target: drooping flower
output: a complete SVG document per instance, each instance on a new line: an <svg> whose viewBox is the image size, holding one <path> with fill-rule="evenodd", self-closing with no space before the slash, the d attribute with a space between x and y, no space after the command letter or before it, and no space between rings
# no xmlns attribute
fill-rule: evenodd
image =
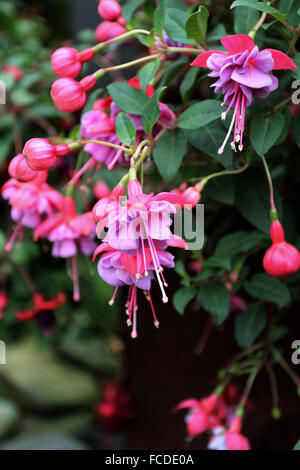
<svg viewBox="0 0 300 470"><path fill-rule="evenodd" d="M25 145L23 150L23 154L28 165L32 170L37 171L44 171L49 169L54 166L56 161L57 157L64 156L71 151L68 145L58 144L60 145L54 145L50 143L47 139L41 138L33 138L28 141Z"/></svg>
<svg viewBox="0 0 300 470"><path fill-rule="evenodd" d="M296 67L293 61L285 54L279 51L272 49L267 49L260 51L254 43L253 39L247 35L239 34L222 38L221 43L227 51L213 50L209 50L202 53L193 61L191 65L212 69L212 72L208 75L218 79L213 85L215 93L223 92L224 98L224 103L228 106L226 111L221 114L223 121L231 109L233 109L233 115L229 129L225 139L218 153L222 154L234 127L233 135L232 149L236 151L236 143L240 151L243 149L243 136L245 124L245 116L246 108L251 105L255 97L262 98L266 98L271 91L275 90L278 86L278 79L269 73L273 70L286 69L295 69Z"/></svg>
<svg viewBox="0 0 300 470"><path fill-rule="evenodd" d="M11 217L17 224L11 237L6 245L6 250L11 251L14 242L23 231L25 227L35 229L43 221L52 215L61 208L63 198L60 193L53 189L46 183L47 177L47 172L38 172L32 180L27 182L21 182L13 178L7 181L3 186L1 191L3 199L7 199L12 207L11 212Z"/></svg>
<svg viewBox="0 0 300 470"><path fill-rule="evenodd" d="M55 107L59 110L63 112L73 112L79 110L84 107L87 99L86 92L94 87L96 83L96 79L93 75L89 75L85 77L79 82L77 82L72 78L67 77L63 78L60 78L54 82L51 88L51 96L53 100Z"/></svg>
<svg viewBox="0 0 300 470"><path fill-rule="evenodd" d="M23 70L16 66L12 65L4 65L2 69L3 72L10 75L16 80L18 81L21 80L24 74Z"/></svg>
<svg viewBox="0 0 300 470"><path fill-rule="evenodd" d="M297 272L300 266L300 254L296 247L286 242L284 238L284 232L281 224L278 220L271 223L270 233L272 242L272 246L266 252L263 259L263 265L265 270L269 276L283 278L289 276Z"/></svg>
<svg viewBox="0 0 300 470"><path fill-rule="evenodd" d="M124 387L122 383L118 381L113 381L104 384L103 391L103 395L100 401L95 406L101 429L107 432L119 431L124 422L133 417L134 413L131 396Z"/></svg>
<svg viewBox="0 0 300 470"><path fill-rule="evenodd" d="M176 407L174 411L178 411L184 409L189 409L189 411L185 418L188 436L192 438L202 433L219 425L219 422L214 412L219 400L219 396L214 393L200 400L192 399L187 399L179 403Z"/></svg>
<svg viewBox="0 0 300 470"><path fill-rule="evenodd" d="M240 432L242 427L242 421L239 416L235 416L232 420L230 424L228 429L222 427L218 427L213 430L213 436L210 440L208 446L209 450L250 450L250 444L248 439Z"/></svg>
<svg viewBox="0 0 300 470"><path fill-rule="evenodd" d="M2 319L4 315L4 312L8 304L8 299L6 293L4 291L0 291L0 319Z"/></svg>
<svg viewBox="0 0 300 470"><path fill-rule="evenodd" d="M36 324L48 335L53 332L53 327L55 324L55 315L54 311L59 307L65 303L66 297L64 293L60 293L54 298L50 300L46 301L41 293L37 293L33 295L33 307L30 309L19 311L15 313L16 318L21 322L25 322L35 320Z"/></svg>
<svg viewBox="0 0 300 470"><path fill-rule="evenodd" d="M80 296L79 290L78 275L76 260L76 255L81 252L87 256L91 254L96 246L93 240L95 235L95 226L91 212L87 212L81 215L77 215L75 202L72 197L68 196L64 198L61 208L61 212L50 217L38 226L33 234L36 241L42 236L46 237L49 241L53 242L52 255L56 257L67 258L72 258L72 263L74 290L74 300L79 300Z"/></svg>
<svg viewBox="0 0 300 470"><path fill-rule="evenodd" d="M122 13L122 9L119 3L115 0L100 0L98 7L98 12L99 14L104 20L113 21L117 20L121 15Z"/></svg>
<svg viewBox="0 0 300 470"><path fill-rule="evenodd" d="M11 160L8 168L8 172L11 177L19 181L23 182L27 182L35 178L37 175L36 171L31 169L28 165L25 158L23 154L18 154Z"/></svg>
<svg viewBox="0 0 300 470"><path fill-rule="evenodd" d="M122 24L121 25L119 21L106 21L108 20L101 22L98 26L95 31L95 36L98 41L101 42L107 41L114 38L122 35L126 33L127 31Z"/></svg>

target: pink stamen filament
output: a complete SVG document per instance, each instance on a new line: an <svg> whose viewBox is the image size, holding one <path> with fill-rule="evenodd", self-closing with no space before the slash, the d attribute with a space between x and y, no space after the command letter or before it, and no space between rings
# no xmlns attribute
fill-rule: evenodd
<svg viewBox="0 0 300 470"><path fill-rule="evenodd" d="M157 329L159 326L159 324L155 311L151 296L150 291L147 291L147 298L150 304L154 320L154 324L156 327Z"/></svg>
<svg viewBox="0 0 300 470"><path fill-rule="evenodd" d="M134 299L133 306L133 326L131 336L132 338L136 338L138 336L137 333L137 299L136 290L136 286L133 286L133 295Z"/></svg>
<svg viewBox="0 0 300 470"><path fill-rule="evenodd" d="M221 117L223 121L225 119L228 113L232 107L236 99L236 96L239 90L239 87L240 86L236 85L236 89L232 99L226 111L222 113ZM230 90L229 90L227 94L228 94Z"/></svg>
<svg viewBox="0 0 300 470"><path fill-rule="evenodd" d="M93 167L96 163L95 159L92 156L81 168L80 170L76 172L68 183L70 186L75 184L82 175L89 169Z"/></svg>
<svg viewBox="0 0 300 470"><path fill-rule="evenodd" d="M117 287L119 286L115 287L113 295L109 302L109 304L111 307L114 303L119 287Z"/></svg>
<svg viewBox="0 0 300 470"><path fill-rule="evenodd" d="M223 143L221 147L219 148L218 153L220 156L223 153L225 146L231 134L233 127L233 126L235 123L236 116L237 112L237 106L234 111L234 112L230 126L227 134Z"/></svg>
<svg viewBox="0 0 300 470"><path fill-rule="evenodd" d="M76 256L74 256L71 258L72 262L72 268L73 286L73 297L74 301L79 301L80 299L80 293L79 284L78 271L77 267Z"/></svg>
<svg viewBox="0 0 300 470"><path fill-rule="evenodd" d="M5 246L5 250L6 252L10 252L12 249L15 242L23 228L22 222L22 218L17 224L14 229L13 232Z"/></svg>
<svg viewBox="0 0 300 470"><path fill-rule="evenodd" d="M107 165L107 168L110 170L112 170L118 161L123 152L123 150L118 150L111 162Z"/></svg>

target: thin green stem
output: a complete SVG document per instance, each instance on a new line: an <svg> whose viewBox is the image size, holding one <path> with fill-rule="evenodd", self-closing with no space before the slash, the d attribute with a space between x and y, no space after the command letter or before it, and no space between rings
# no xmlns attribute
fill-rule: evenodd
<svg viewBox="0 0 300 470"><path fill-rule="evenodd" d="M155 54L144 57L122 64L102 69L104 72L109 72L111 71L124 69L141 63L153 60L161 56L162 54L162 52Z"/></svg>
<svg viewBox="0 0 300 470"><path fill-rule="evenodd" d="M225 170L220 172L214 173L205 177L201 180L202 185L204 186L209 180L214 178L217 177L226 175L235 174L241 173L247 169L249 165L247 162L245 165L244 165L240 168L233 170Z"/></svg>
<svg viewBox="0 0 300 470"><path fill-rule="evenodd" d="M285 360L282 355L278 350L277 348L271 346L271 350L274 358L281 366L293 381L298 388L300 387L300 379L298 376L289 365Z"/></svg>
<svg viewBox="0 0 300 470"><path fill-rule="evenodd" d="M130 148L119 145L104 141L92 140L86 140L82 141L75 142L69 146L72 151L80 146L91 143L93 144L97 144L125 151L125 152L132 153L132 149ZM77 147L74 146L77 144Z"/></svg>
<svg viewBox="0 0 300 470"><path fill-rule="evenodd" d="M149 31L142 29L138 29L129 31L128 32L116 37L104 42L98 44L93 47L94 52L96 53L100 51L105 47L115 42L117 42L132 36L140 34L145 35L149 35L150 33Z"/></svg>
<svg viewBox="0 0 300 470"><path fill-rule="evenodd" d="M273 184L271 176L266 160L264 156L261 156L267 178L269 186L270 198L270 208L271 212L275 217L277 214L277 212L274 200L274 191Z"/></svg>
<svg viewBox="0 0 300 470"><path fill-rule="evenodd" d="M203 48L199 46L199 48L195 48L179 47L167 47L166 53L172 52L176 52L191 53L195 53L199 54L204 51L204 48Z"/></svg>

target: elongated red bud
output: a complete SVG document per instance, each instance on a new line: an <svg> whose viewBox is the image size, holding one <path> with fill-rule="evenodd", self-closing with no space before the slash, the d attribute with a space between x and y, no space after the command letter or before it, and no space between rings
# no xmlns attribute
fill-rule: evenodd
<svg viewBox="0 0 300 470"><path fill-rule="evenodd" d="M33 138L26 143L23 150L23 154L29 167L35 171L41 171L46 170L52 167L56 163L56 157L66 155L70 151L68 145L59 145L55 146L50 143L47 139L39 138Z"/></svg>
<svg viewBox="0 0 300 470"><path fill-rule="evenodd" d="M52 68L54 72L58 77L63 78L63 77L76 78L81 71L82 67L82 63L86 62L92 59L95 54L94 50L90 48L80 52L73 48L64 47L56 50L52 55L51 60Z"/></svg>
<svg viewBox="0 0 300 470"><path fill-rule="evenodd" d="M86 102L86 91L92 88L96 83L96 79L93 75L89 75L79 82L77 82L71 78L61 78L55 81L52 86L51 91L51 96L56 107L58 109L63 112L73 112L83 108Z"/></svg>

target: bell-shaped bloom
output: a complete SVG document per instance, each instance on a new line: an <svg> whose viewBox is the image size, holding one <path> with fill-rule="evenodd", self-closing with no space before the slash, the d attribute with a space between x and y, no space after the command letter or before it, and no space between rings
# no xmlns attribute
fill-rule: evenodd
<svg viewBox="0 0 300 470"><path fill-rule="evenodd" d="M61 212L54 215L43 222L37 227L34 233L35 240L38 240L41 236L45 237L51 242L53 242L52 255L56 257L67 258L72 258L72 263L74 290L74 300L78 301L80 298L77 266L76 261L76 255L80 252L88 256L92 253L96 246L93 240L95 235L95 226L91 212L87 212L81 215L77 215L75 202L72 197L68 196L64 198L61 208Z"/></svg>
<svg viewBox="0 0 300 470"><path fill-rule="evenodd" d="M7 181L3 186L1 191L3 199L7 199L12 207L11 212L11 217L17 224L6 246L7 251L11 250L15 241L23 232L25 227L35 229L42 221L51 216L61 208L63 197L55 190L50 187L46 182L47 176L47 172L38 172L33 180L26 182L21 182L13 178Z"/></svg>
<svg viewBox="0 0 300 470"><path fill-rule="evenodd" d="M23 70L16 66L12 65L4 65L2 69L2 72L10 75L17 81L21 80L24 74Z"/></svg>
<svg viewBox="0 0 300 470"><path fill-rule="evenodd" d="M269 276L283 278L289 276L297 272L300 266L300 254L297 248L285 241L283 227L279 221L273 221L271 224L270 233L272 242L272 246L266 252L263 259L263 265L265 270Z"/></svg>
<svg viewBox="0 0 300 470"><path fill-rule="evenodd" d="M231 420L231 422L228 429L222 427L218 427L213 430L213 436L210 440L208 446L209 450L250 450L250 445L249 441L241 432L242 422L240 417L236 416Z"/></svg>
<svg viewBox="0 0 300 470"><path fill-rule="evenodd" d="M95 56L95 52L92 48L86 49L80 52L73 48L65 47L57 49L52 55L51 60L52 68L54 73L60 78L69 77L74 79L78 76L82 68L82 64L91 60Z"/></svg>
<svg viewBox="0 0 300 470"><path fill-rule="evenodd" d="M113 21L117 20L121 15L122 13L122 9L119 3L115 0L100 0L98 7L98 12L99 14L104 20Z"/></svg>
<svg viewBox="0 0 300 470"><path fill-rule="evenodd" d="M55 105L57 109L63 112L73 112L79 110L85 106L87 98L86 92L94 87L96 83L96 78L92 75L88 75L79 82L77 82L71 78L60 78L54 82L51 88L51 96Z"/></svg>
<svg viewBox="0 0 300 470"><path fill-rule="evenodd" d="M108 433L119 431L123 422L133 417L134 413L131 397L120 381L112 381L111 382L105 383L103 387L103 394L100 401L95 405L96 412L102 429Z"/></svg>
<svg viewBox="0 0 300 470"><path fill-rule="evenodd" d="M96 232L98 237L100 238L101 233L104 228L108 222L108 217L110 213L116 213L118 210L121 200L121 199L125 192L125 187L119 183L113 189L107 196L101 197L99 201L95 205L93 209L93 214L94 218L97 222Z"/></svg>
<svg viewBox="0 0 300 470"><path fill-rule="evenodd" d="M57 157L63 156L70 152L69 146L61 144L57 145L51 144L47 139L41 138L33 138L28 141L25 145L23 150L23 154L28 165L32 170L37 171L44 171L49 169L55 165Z"/></svg>
<svg viewBox="0 0 300 470"><path fill-rule="evenodd" d="M49 335L53 332L53 328L55 324L55 315L54 311L66 302L66 297L64 293L60 293L54 298L50 300L45 300L42 294L36 293L33 297L33 307L30 309L19 311L15 313L16 318L21 322L25 322L35 320L36 324L43 330L45 334Z"/></svg>
<svg viewBox="0 0 300 470"><path fill-rule="evenodd" d="M192 399L187 399L179 403L176 407L174 411L178 411L184 409L189 409L189 411L185 418L186 425L187 431L188 436L192 438L208 430L218 426L219 422L216 418L215 411L219 401L219 396L215 394L212 394L200 400Z"/></svg>
<svg viewBox="0 0 300 470"><path fill-rule="evenodd" d="M222 119L225 119L229 111L233 108L233 115L229 129L225 139L219 150L219 154L223 153L226 144L233 130L232 149L236 151L236 144L241 152L243 148L243 138L245 123L245 116L246 108L251 105L255 97L262 98L266 98L271 91L275 90L278 86L278 79L269 73L273 70L286 69L295 69L296 67L293 61L285 54L279 51L272 49L267 49L260 51L254 43L253 39L247 35L239 34L222 38L221 43L227 51L215 50L209 50L202 53L193 61L191 65L208 68L212 71L209 76L217 79L213 85L215 93L223 93L224 97L224 102L227 106L227 110L221 114Z"/></svg>

